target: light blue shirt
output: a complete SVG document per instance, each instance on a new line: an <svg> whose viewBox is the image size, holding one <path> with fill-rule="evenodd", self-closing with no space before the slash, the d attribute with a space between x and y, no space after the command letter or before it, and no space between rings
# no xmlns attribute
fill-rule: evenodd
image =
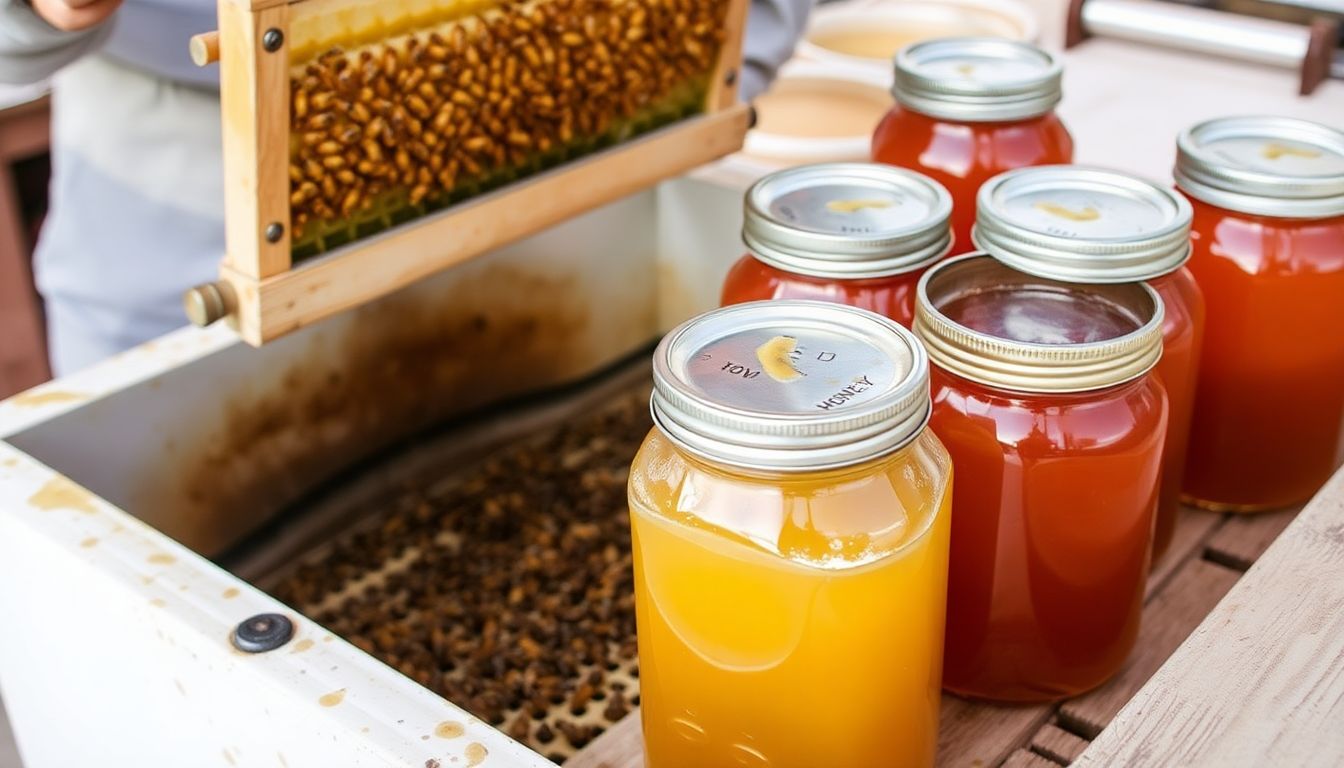
<svg viewBox="0 0 1344 768"><path fill-rule="evenodd" d="M35 277L45 302L53 370L60 376L183 325L181 294L186 288L215 278L223 251L223 212L217 67L197 68L188 60L188 37L217 27L214 0L127 0L108 23L79 33L59 32L40 19L23 0L0 0L0 82L31 83L53 77L53 174L50 205L35 257ZM761 93L779 65L789 57L805 23L812 0L753 0L748 21L740 88L746 99Z"/></svg>

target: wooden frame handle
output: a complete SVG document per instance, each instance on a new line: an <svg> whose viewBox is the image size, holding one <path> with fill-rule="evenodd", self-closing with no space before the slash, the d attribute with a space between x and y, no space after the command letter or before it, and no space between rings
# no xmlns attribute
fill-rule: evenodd
<svg viewBox="0 0 1344 768"><path fill-rule="evenodd" d="M183 297L184 309L189 320L196 326L205 327L226 317L236 311L237 301L233 286L225 280L196 286L186 291Z"/></svg>
<svg viewBox="0 0 1344 768"><path fill-rule="evenodd" d="M192 60L197 66L203 67L220 60L220 38L218 30L195 35L190 38L189 45L189 52Z"/></svg>

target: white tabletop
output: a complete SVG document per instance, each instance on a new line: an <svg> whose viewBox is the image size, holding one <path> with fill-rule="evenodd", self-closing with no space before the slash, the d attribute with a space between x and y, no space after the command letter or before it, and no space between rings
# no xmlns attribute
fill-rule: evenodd
<svg viewBox="0 0 1344 768"><path fill-rule="evenodd" d="M1058 110L1075 139L1075 162L1116 167L1158 180L1168 180L1175 155L1174 137L1180 130L1208 118L1240 114L1269 114L1307 119L1344 128L1344 81L1328 80L1309 96L1298 96L1298 74L1289 71L1116 40L1091 39L1064 54L1064 99Z"/></svg>

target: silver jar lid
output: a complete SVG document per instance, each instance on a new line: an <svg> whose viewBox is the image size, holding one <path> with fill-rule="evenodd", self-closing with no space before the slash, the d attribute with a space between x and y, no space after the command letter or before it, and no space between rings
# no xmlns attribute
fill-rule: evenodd
<svg viewBox="0 0 1344 768"><path fill-rule="evenodd" d="M941 185L920 173L885 165L866 163L821 163L777 171L757 181L745 194L743 240L752 254L762 261L789 272L822 278L855 279L883 277L909 272L928 266L946 255L952 246L949 222L952 208L951 196Z"/></svg>
<svg viewBox="0 0 1344 768"><path fill-rule="evenodd" d="M1026 43L994 38L943 38L912 44L902 49L895 57L893 95L900 104L916 112L943 119L968 122L988 122L1026 119L1048 113L1061 99L1062 66L1054 57L1037 47Z"/></svg>
<svg viewBox="0 0 1344 768"><path fill-rule="evenodd" d="M1017 271L985 254L975 253L942 262L925 273L919 284L913 330L925 345L931 362L949 373L992 387L1022 392L1065 393L1102 389L1136 379L1155 367L1162 353L1163 304L1156 292L1144 282L1084 285L1047 279ZM959 298L997 294L1009 299L1032 295L1043 306L1071 298L1086 308L1077 314L1086 318L1099 317L1101 308L1124 317L1134 329L1116 336L1103 337L1104 329L1090 329L1080 333L1086 340L1063 340L1047 318L1034 317L1023 305L1002 304L1002 312L990 316L1019 331L1011 338L968 327L944 311Z"/></svg>
<svg viewBox="0 0 1344 768"><path fill-rule="evenodd" d="M975 246L1016 269L1044 277L1073 282L1118 283L1151 279L1179 269L1189 257L1192 209L1183 196L1144 179L1121 172L1085 166L1059 165L1021 168L998 175L983 184L977 195Z"/></svg>
<svg viewBox="0 0 1344 768"><path fill-rule="evenodd" d="M654 352L651 409L656 426L681 448L711 461L749 469L783 472L813 471L851 465L885 455L908 444L926 426L930 411L927 355L913 334L889 319L861 309L833 303L798 300L773 300L731 305L691 319L668 334Z"/></svg>
<svg viewBox="0 0 1344 768"><path fill-rule="evenodd" d="M1214 206L1250 214L1286 218L1320 218L1344 215L1344 131L1322 124L1283 117L1251 116L1214 119L1191 127L1178 135L1174 176L1179 187L1189 195Z"/></svg>

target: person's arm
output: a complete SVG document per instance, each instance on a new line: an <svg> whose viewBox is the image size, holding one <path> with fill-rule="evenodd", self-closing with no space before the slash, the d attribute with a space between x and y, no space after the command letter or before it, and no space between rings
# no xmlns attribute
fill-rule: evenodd
<svg viewBox="0 0 1344 768"><path fill-rule="evenodd" d="M25 84L40 82L99 46L111 31L108 19L120 4L118 0L30 0L0 0L0 83Z"/></svg>
<svg viewBox="0 0 1344 768"><path fill-rule="evenodd" d="M749 8L743 54L744 61L739 90L742 99L749 101L764 91L774 77L778 67L792 56L797 41L803 32L814 0L752 0Z"/></svg>

